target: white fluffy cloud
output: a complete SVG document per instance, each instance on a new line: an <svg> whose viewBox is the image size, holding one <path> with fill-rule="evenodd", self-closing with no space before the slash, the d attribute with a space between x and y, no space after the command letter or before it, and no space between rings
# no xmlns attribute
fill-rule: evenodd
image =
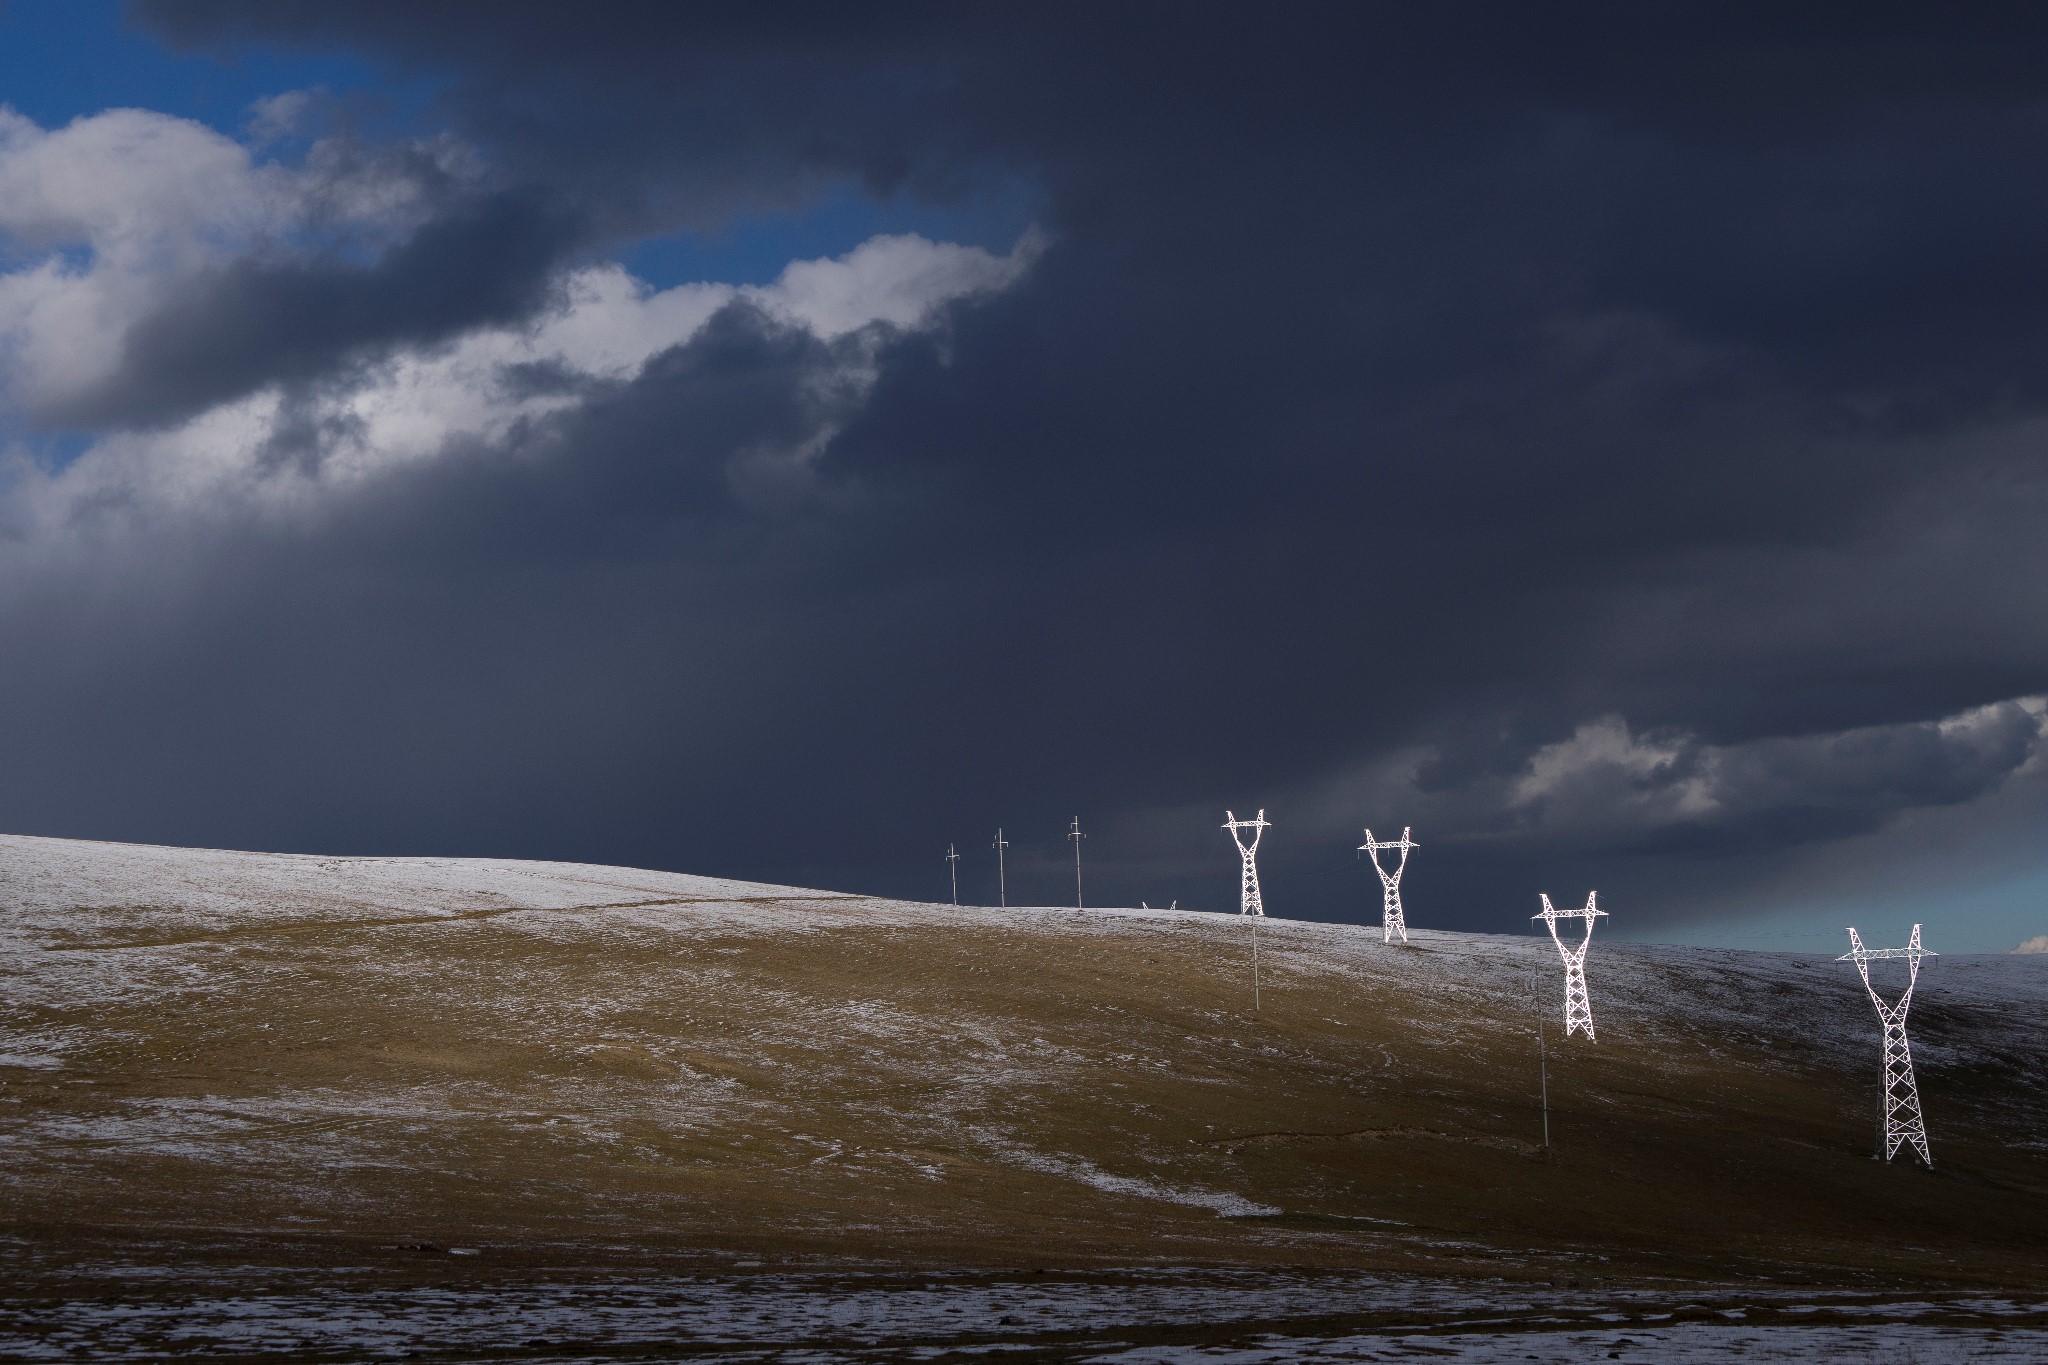
<svg viewBox="0 0 2048 1365"><path fill-rule="evenodd" d="M768 286L696 283L655 290L614 263L584 267L562 279L554 308L519 326L480 327L449 342L397 351L294 405L273 389L228 402L164 430L111 433L54 473L15 462L13 524L72 525L83 508L218 505L225 501L296 505L383 469L431 458L455 441L496 441L515 425L580 402L573 385L535 389L505 382L524 366L597 381L628 380L652 357L691 338L721 307L742 300L830 341L876 324L918 328L950 301L1004 289L1026 270L1042 245L1034 232L1005 255L913 235L877 236L839 257L793 262ZM243 144L195 122L139 110L112 110L51 131L0 107L0 234L13 245L12 269L0 275L0 403L20 414L58 408L116 374L126 333L184 279L249 254L288 252L347 230L390 238L410 226L421 196L402 167L385 171L322 142L296 167L261 162ZM328 432L319 459L282 468L265 456L285 422ZM429 160L454 177L471 170L460 147L429 147ZM847 385L856 392L868 378L858 345L848 349ZM254 124L260 134L296 109L270 101Z"/></svg>
<svg viewBox="0 0 2048 1365"><path fill-rule="evenodd" d="M316 144L301 165L257 161L245 146L197 122L138 109L114 109L49 130L0 105L0 234L11 269L0 275L0 404L30 412L54 410L105 382L118 368L126 334L182 281L249 252L288 249L292 241L366 229L371 235L403 229L420 207L419 165L432 164L453 173L463 162L458 148L421 143L413 162L364 160L331 141Z"/></svg>
<svg viewBox="0 0 2048 1365"><path fill-rule="evenodd" d="M771 311L796 319L824 338L836 337L879 321L905 327L920 324L938 304L1002 289L1019 277L1044 244L1037 233L1028 233L1007 256L997 257L978 248L930 241L918 235L877 236L837 259L792 262L771 287L743 291Z"/></svg>
<svg viewBox="0 0 2048 1365"><path fill-rule="evenodd" d="M839 258L793 263L774 284L755 288L698 282L655 291L615 264L581 269L566 279L557 308L521 328L479 328L450 345L402 352L360 374L353 384L315 400L313 410L288 410L275 390L219 406L169 430L108 435L57 476L29 480L43 523L69 521L80 506L217 505L224 497L293 507L383 469L431 458L457 440L493 442L519 424L583 401L571 389L521 393L504 381L519 366L544 366L594 380L629 380L652 356L688 340L722 307L741 298L829 340L876 322L914 326L948 301L1001 289L1027 268L1038 242L1029 236L1007 255L910 236L876 237ZM316 466L272 467L264 458L281 423L322 422L332 433ZM856 349L845 380L856 388L869 378Z"/></svg>
<svg viewBox="0 0 2048 1365"><path fill-rule="evenodd" d="M165 252L175 256L235 241L282 223L290 202L288 179L278 168L256 165L242 145L198 123L138 109L119 109L80 119L59 130L46 130L9 109L0 108L0 226L32 247L85 243L97 253L131 262L147 254Z"/></svg>
<svg viewBox="0 0 2048 1365"><path fill-rule="evenodd" d="M0 107L0 227L30 262L0 277L0 355L6 358L3 397L11 407L35 409L61 403L107 378L117 365L124 331L157 301L165 284L281 223L287 194L275 175L257 168L240 145L195 123L138 110L112 110L52 132Z"/></svg>

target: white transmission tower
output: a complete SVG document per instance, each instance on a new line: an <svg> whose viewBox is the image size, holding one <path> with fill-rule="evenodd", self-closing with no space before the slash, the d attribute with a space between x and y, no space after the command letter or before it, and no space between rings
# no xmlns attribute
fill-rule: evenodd
<svg viewBox="0 0 2048 1365"><path fill-rule="evenodd" d="M1232 811L1226 810L1226 822L1222 827L1230 831L1241 856L1241 915L1249 917L1251 922L1255 1012L1260 1009L1258 935L1258 924L1264 913L1256 866L1256 853L1263 830L1270 826L1261 808L1253 820L1239 820ZM1244 840L1243 830L1252 831L1249 845Z"/></svg>
<svg viewBox="0 0 2048 1365"><path fill-rule="evenodd" d="M1547 894L1541 894L1543 911L1531 918L1545 920L1564 961L1566 976L1564 1010L1565 1032L1567 1039L1573 1032L1582 1030L1590 1041L1596 1038L1585 975L1584 965L1597 917L1605 917L1607 913L1596 908L1596 892L1589 891L1587 905L1582 909L1555 910ZM1585 936L1576 947L1568 946L1558 934L1557 923L1561 919L1584 919Z"/></svg>
<svg viewBox="0 0 2048 1365"><path fill-rule="evenodd" d="M957 852L953 843L949 842L948 852L945 856L949 864L952 894L952 903L958 906L957 875L957 866L960 856Z"/></svg>
<svg viewBox="0 0 2048 1365"><path fill-rule="evenodd" d="M1933 1167L1906 1032L1906 1021L1922 957L1939 956L1921 947L1921 925L1915 924L1905 948L1865 949L1856 928L1848 928L1852 950L1836 960L1855 962L1883 1027L1883 1091L1881 1101L1882 1158L1889 1163L1902 1145L1911 1143L1925 1166ZM1883 959L1906 959L1908 966L1907 989L1896 1002L1888 1006L1871 983L1868 962Z"/></svg>
<svg viewBox="0 0 2048 1365"><path fill-rule="evenodd" d="M1230 831L1240 851L1242 862L1241 889L1241 915L1264 917L1255 859L1258 844L1263 832L1269 825L1261 808L1256 817L1250 820L1238 820L1231 811L1226 811L1226 822L1222 827ZM1241 830L1252 830L1250 844L1245 843Z"/></svg>
<svg viewBox="0 0 2048 1365"><path fill-rule="evenodd" d="M1410 839L1410 829L1405 827L1400 841L1376 841L1369 827L1364 830L1366 843L1360 846L1360 851L1369 851L1383 886L1383 941L1390 943L1397 932L1404 943L1408 942L1403 908L1399 892L1399 885L1409 851L1419 846ZM1382 866L1378 855L1381 849L1399 849L1400 855L1396 867L1390 872Z"/></svg>

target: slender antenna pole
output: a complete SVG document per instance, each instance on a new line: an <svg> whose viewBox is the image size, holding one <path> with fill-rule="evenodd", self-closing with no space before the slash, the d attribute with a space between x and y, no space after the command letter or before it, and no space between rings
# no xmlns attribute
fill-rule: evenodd
<svg viewBox="0 0 2048 1365"><path fill-rule="evenodd" d="M946 858L949 863L949 870L951 877L951 887L952 903L958 906L957 867L959 856L953 843L949 842L948 852Z"/></svg>
<svg viewBox="0 0 2048 1365"><path fill-rule="evenodd" d="M1006 907L1006 889L1004 865L1004 851L1008 845L1004 839L1001 827L996 832L992 846L998 854L999 890L999 907Z"/></svg>
<svg viewBox="0 0 2048 1365"><path fill-rule="evenodd" d="M1078 816L1074 816L1068 836L1073 842L1075 864L1076 890L1076 904L1077 910L1083 909L1081 863L1081 840L1087 837L1081 830L1078 821Z"/></svg>

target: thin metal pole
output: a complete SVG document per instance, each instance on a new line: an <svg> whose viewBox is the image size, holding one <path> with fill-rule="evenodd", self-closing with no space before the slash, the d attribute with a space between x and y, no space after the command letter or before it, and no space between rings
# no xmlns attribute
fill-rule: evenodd
<svg viewBox="0 0 2048 1365"><path fill-rule="evenodd" d="M1081 862L1081 842L1086 836L1080 829L1077 815L1073 819L1069 836L1074 846L1077 910L1083 909Z"/></svg>
<svg viewBox="0 0 2048 1365"><path fill-rule="evenodd" d="M1251 916L1254 975L1254 1002L1255 1012L1260 1012L1258 927L1261 916Z"/></svg>
<svg viewBox="0 0 2048 1365"><path fill-rule="evenodd" d="M1007 846L1000 826L996 832L993 846L998 854L999 886L999 907L1006 907L1006 889L1004 865L1004 850Z"/></svg>
<svg viewBox="0 0 2048 1365"><path fill-rule="evenodd" d="M959 856L953 843L949 842L949 848L946 857L949 864L949 870L951 881L951 894L952 904L958 906L957 867Z"/></svg>

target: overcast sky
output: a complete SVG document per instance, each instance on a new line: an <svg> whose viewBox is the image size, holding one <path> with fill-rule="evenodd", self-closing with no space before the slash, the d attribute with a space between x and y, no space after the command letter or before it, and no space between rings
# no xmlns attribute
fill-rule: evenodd
<svg viewBox="0 0 2048 1365"><path fill-rule="evenodd" d="M1923 919L1933 948L2002 949L2048 925L2048 9L1992 5L734 5L13 0L0 19L0 828L31 833L298 851L573 858L942 899L949 840L962 849L962 899L994 900L993 831L1009 835L1012 901L1070 900L1069 818L1081 817L1090 901L1236 907L1225 807L1271 818L1261 864L1275 914L1376 921L1379 889L1355 845L1412 825L1411 924L1523 932L1540 890L1575 904L1597 886L1618 935L1840 952L1846 922L1885 942Z"/></svg>

